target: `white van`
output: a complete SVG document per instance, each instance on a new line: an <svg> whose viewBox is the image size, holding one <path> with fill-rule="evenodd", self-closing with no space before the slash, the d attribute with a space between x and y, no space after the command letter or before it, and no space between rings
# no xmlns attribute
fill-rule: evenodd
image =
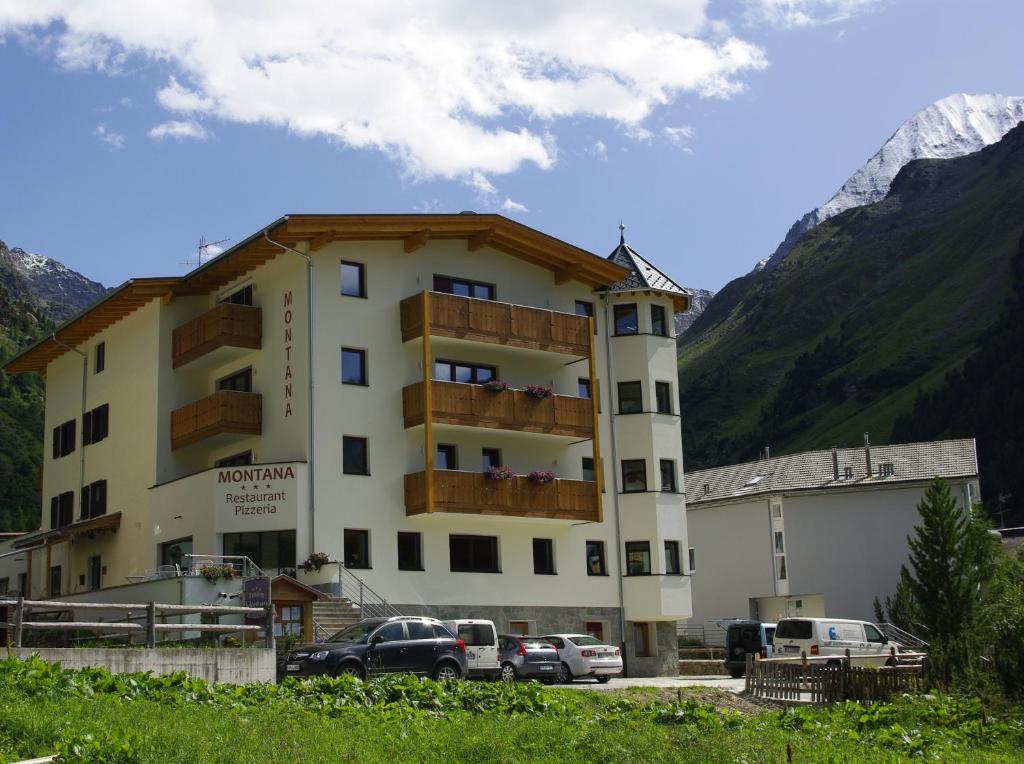
<svg viewBox="0 0 1024 764"><path fill-rule="evenodd" d="M500 675L500 665L498 655L498 635L494 624L491 620L469 619L457 619L444 622L448 629L465 643L468 670L467 674L468 678L477 678L498 679Z"/></svg>
<svg viewBox="0 0 1024 764"><path fill-rule="evenodd" d="M773 637L774 657L799 657L803 651L809 656L829 656L844 657L847 649L850 653L851 663L857 666L883 666L890 662L891 647L898 647L888 639L876 625L863 621L827 618L784 618L779 620Z"/></svg>

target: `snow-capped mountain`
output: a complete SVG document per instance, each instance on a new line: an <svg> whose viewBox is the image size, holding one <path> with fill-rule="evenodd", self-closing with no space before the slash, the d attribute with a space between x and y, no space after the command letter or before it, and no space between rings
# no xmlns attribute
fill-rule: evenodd
<svg viewBox="0 0 1024 764"><path fill-rule="evenodd" d="M955 94L939 100L920 111L900 126L871 159L844 183L837 193L822 206L806 214L791 227L784 240L771 257L758 263L754 271L773 267L791 251L802 235L824 221L848 209L876 202L885 197L893 180L901 168L912 160L926 158L952 158L972 153L998 141L1011 129L1024 119L1024 98L989 94Z"/></svg>
<svg viewBox="0 0 1024 764"><path fill-rule="evenodd" d="M106 287L85 277L53 259L43 255L27 252L20 248L11 249L0 240L0 284L12 294L33 301L55 322L60 323L94 302L106 293Z"/></svg>
<svg viewBox="0 0 1024 764"><path fill-rule="evenodd" d="M692 303L690 309L684 313L674 315L676 336L681 335L699 317L713 297L715 293L709 290L703 289L691 288L692 296Z"/></svg>

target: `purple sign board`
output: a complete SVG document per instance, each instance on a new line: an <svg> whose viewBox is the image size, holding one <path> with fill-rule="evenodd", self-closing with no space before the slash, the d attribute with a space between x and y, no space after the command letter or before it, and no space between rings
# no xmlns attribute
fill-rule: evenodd
<svg viewBox="0 0 1024 764"><path fill-rule="evenodd" d="M271 583L269 577L255 577L243 579L243 607L265 608L271 605ZM248 615L245 619L247 623L262 624L265 617L258 615Z"/></svg>

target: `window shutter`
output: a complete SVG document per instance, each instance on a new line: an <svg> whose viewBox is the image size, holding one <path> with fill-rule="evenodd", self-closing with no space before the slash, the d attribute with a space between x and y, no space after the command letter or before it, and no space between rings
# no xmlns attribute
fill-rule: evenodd
<svg viewBox="0 0 1024 764"><path fill-rule="evenodd" d="M107 480L101 480L92 484L92 504L90 513L90 517L97 517L105 514L107 509Z"/></svg>
<svg viewBox="0 0 1024 764"><path fill-rule="evenodd" d="M80 512L81 519L87 519L91 517L92 495L92 486L90 485L83 486L81 491Z"/></svg>
<svg viewBox="0 0 1024 764"><path fill-rule="evenodd" d="M61 456L61 427L59 426L53 428L52 448L52 458L55 460Z"/></svg>
<svg viewBox="0 0 1024 764"><path fill-rule="evenodd" d="M59 524L59 496L55 496L51 498L50 509L50 528L57 528Z"/></svg>
<svg viewBox="0 0 1024 764"><path fill-rule="evenodd" d="M93 411L88 411L83 414L82 419L82 438L83 446L91 444L93 441L92 435L93 421Z"/></svg>
<svg viewBox="0 0 1024 764"><path fill-rule="evenodd" d="M104 404L95 410L94 423L94 442L106 438L109 433L109 404Z"/></svg>

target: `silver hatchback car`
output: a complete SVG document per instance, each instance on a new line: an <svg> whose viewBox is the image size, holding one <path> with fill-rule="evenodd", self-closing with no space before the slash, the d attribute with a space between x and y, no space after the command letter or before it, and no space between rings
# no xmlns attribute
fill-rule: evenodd
<svg viewBox="0 0 1024 764"><path fill-rule="evenodd" d="M559 651L549 642L537 637L507 634L498 635L500 673L501 681L513 682L519 679L537 679L547 683L554 683L558 678L560 667Z"/></svg>

